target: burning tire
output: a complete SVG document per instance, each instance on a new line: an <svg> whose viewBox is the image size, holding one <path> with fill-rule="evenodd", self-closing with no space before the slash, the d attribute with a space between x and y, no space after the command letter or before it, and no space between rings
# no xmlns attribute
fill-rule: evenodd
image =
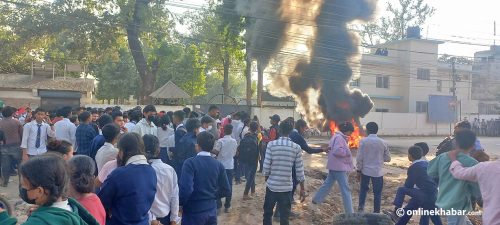
<svg viewBox="0 0 500 225"><path fill-rule="evenodd" d="M352 214L341 214L335 217L333 221L333 225L393 225L393 223L389 217L383 214L369 213L356 213Z"/></svg>

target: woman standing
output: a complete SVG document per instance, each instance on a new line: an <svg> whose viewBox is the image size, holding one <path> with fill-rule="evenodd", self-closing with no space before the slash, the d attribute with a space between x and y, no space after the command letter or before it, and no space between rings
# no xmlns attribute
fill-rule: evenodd
<svg viewBox="0 0 500 225"><path fill-rule="evenodd" d="M328 158L327 169L330 170L326 179L315 195L312 201L313 205L319 204L323 202L330 191L336 180L339 184L343 201L344 212L349 214L353 213L352 200L351 192L348 181L348 173L354 170L351 152L348 145L348 140L354 129L352 123L348 122L343 122L338 127L340 131L335 132L334 136L331 138L329 146L330 150L328 154Z"/></svg>
<svg viewBox="0 0 500 225"><path fill-rule="evenodd" d="M112 225L130 224L139 225L149 225L149 218L148 213L155 198L157 179L154 169L149 165L145 156L144 143L141 137L136 133L125 133L118 143L119 152L117 157L118 167L111 172L102 185L101 190L97 193L109 215L105 224Z"/></svg>

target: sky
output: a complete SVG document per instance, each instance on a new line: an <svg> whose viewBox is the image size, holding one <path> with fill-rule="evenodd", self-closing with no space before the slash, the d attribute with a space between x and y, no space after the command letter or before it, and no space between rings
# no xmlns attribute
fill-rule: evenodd
<svg viewBox="0 0 500 225"><path fill-rule="evenodd" d="M493 44L495 38L500 46L500 0L428 0L425 2L434 7L436 10L434 15L428 19L425 25L421 26L422 30L422 38L437 39L447 42L439 46L439 54L448 54L458 56L463 56L472 57L476 51L489 50L489 46ZM186 5L196 8L206 4L206 0L173 0L174 4L176 2L180 3L184 7L179 7L169 6L170 9L177 14L181 14L187 11ZM398 0L379 0L378 5L378 15L383 15L387 1L396 2ZM494 21L497 21L498 34L494 37ZM181 26L177 28L183 30L186 28Z"/></svg>

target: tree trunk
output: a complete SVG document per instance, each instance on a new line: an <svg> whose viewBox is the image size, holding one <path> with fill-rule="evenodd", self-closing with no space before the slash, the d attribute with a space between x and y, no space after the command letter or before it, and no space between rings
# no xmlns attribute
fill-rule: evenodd
<svg viewBox="0 0 500 225"><path fill-rule="evenodd" d="M263 83L263 77L264 69L265 69L263 64L262 63L258 61L257 63L258 71L257 92L257 105L260 107L262 107L262 101Z"/></svg>
<svg viewBox="0 0 500 225"><path fill-rule="evenodd" d="M134 8L133 19L129 23L126 28L127 32L127 38L130 50L134 60L135 65L142 83L140 92L140 96L138 96L138 101L142 104L150 104L152 99L149 94L153 92L154 86L155 76L156 74L151 71L147 63L145 55L144 55L141 42L139 38L140 32L140 28L143 22L143 17L150 1L148 0L136 0Z"/></svg>
<svg viewBox="0 0 500 225"><path fill-rule="evenodd" d="M230 94L229 91L229 73L230 61L230 57L228 52L226 52L224 56L223 63L223 92L224 98L223 103L227 103L229 99Z"/></svg>
<svg viewBox="0 0 500 225"><path fill-rule="evenodd" d="M249 51L247 49L247 53L245 59L246 61L245 78L246 76L246 99L248 110L248 112L251 112L251 108L252 102L251 104L252 94L252 78L251 80L252 73L251 69L252 65L252 60L250 54L248 54Z"/></svg>

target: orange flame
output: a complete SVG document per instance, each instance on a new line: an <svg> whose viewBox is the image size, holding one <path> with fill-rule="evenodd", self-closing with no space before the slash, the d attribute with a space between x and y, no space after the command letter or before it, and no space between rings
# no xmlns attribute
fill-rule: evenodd
<svg viewBox="0 0 500 225"><path fill-rule="evenodd" d="M349 137L349 142L348 140L349 147L351 150L354 149L358 149L359 147L359 143L362 137L359 126L355 121L353 118L352 121L351 121L354 127L354 131ZM336 122L330 119L329 126L332 136L335 132L339 130L338 129Z"/></svg>

